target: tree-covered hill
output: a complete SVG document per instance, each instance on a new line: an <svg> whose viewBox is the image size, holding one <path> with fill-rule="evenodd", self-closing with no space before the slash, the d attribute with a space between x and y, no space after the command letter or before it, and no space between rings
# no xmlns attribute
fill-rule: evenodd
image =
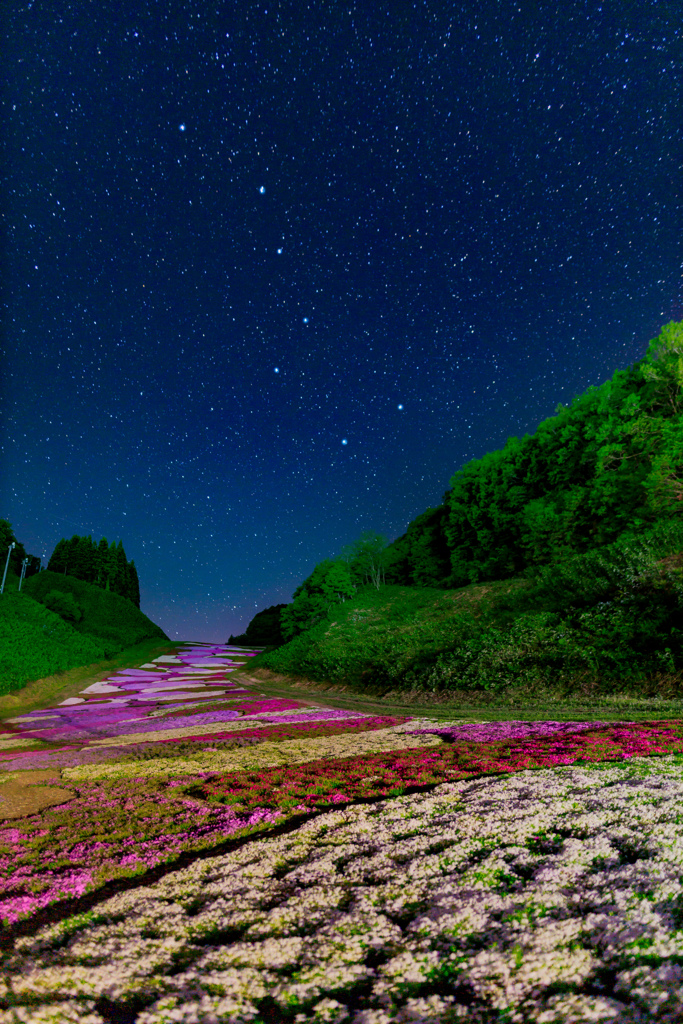
<svg viewBox="0 0 683 1024"><path fill-rule="evenodd" d="M61 671L112 657L146 640L169 640L163 631L139 610L139 587L134 562L128 563L121 543L108 545L104 538L97 547L90 538L73 537L71 541L59 541L49 565L57 565L61 571L39 571L40 559L26 554L25 547L16 539L9 521L0 519L0 537L5 555L0 571L7 569L4 591L0 596L0 693L7 693L24 686L27 682ZM67 566L80 574L80 578L64 572ZM25 577L21 580L22 564L26 563ZM95 577L91 583L85 576Z"/></svg>
<svg viewBox="0 0 683 1024"><path fill-rule="evenodd" d="M462 703L498 701L521 706L526 702L589 700L617 694L634 697L676 699L683 697L683 523L667 522L632 541L623 541L532 570L523 576L450 589L369 584L359 588L355 596L330 608L328 615L281 646L253 659L249 671L273 673L347 686L356 691L380 695L389 691L427 691Z"/></svg>
<svg viewBox="0 0 683 1024"><path fill-rule="evenodd" d="M281 630L280 616L282 610L287 604L280 604L270 607L258 613L251 621L245 633L238 636L229 636L228 644L259 647L264 646L277 646L283 643L284 639Z"/></svg>
<svg viewBox="0 0 683 1024"><path fill-rule="evenodd" d="M402 585L453 587L516 575L532 565L545 565L613 542L627 533L635 535L664 518L681 516L683 503L683 324L670 323L650 342L646 356L629 369L617 372L600 387L591 387L567 408L558 406L557 414L541 423L534 434L510 438L504 448L469 463L453 475L441 506L426 511L409 525L407 532L384 550L386 581Z"/></svg>
<svg viewBox="0 0 683 1024"><path fill-rule="evenodd" d="M47 567L52 572L65 574L128 598L139 608L140 604L139 581L134 561L128 562L121 540L110 544L102 537L97 545L90 536L84 537L75 535L69 540L62 538L55 547Z"/></svg>
<svg viewBox="0 0 683 1024"><path fill-rule="evenodd" d="M56 612L78 632L89 637L104 649L107 658L146 639L157 637L168 639L162 629L141 612L129 599L78 579L47 570L34 576L24 582L21 593L37 601Z"/></svg>
<svg viewBox="0 0 683 1024"><path fill-rule="evenodd" d="M510 438L504 447L467 464L453 475L442 504L415 517L404 534L389 544L377 534L368 531L336 558L321 561L294 592L293 602L281 610L280 623L284 641L320 622L335 604L342 603L366 583L453 589L474 583L513 577L535 566L543 566L641 534L664 520L680 518L683 506L683 323L671 323L650 343L644 358L598 387L592 387L539 426L534 434Z"/></svg>
<svg viewBox="0 0 683 1024"><path fill-rule="evenodd" d="M512 662L520 657L520 645L545 645L554 652L550 661L569 678L569 663L602 666L603 675L629 671L630 652L638 679L653 670L661 655L671 678L683 671L683 621L679 580L683 502L683 323L670 323L650 342L644 358L598 387L592 387L539 426L533 435L509 439L504 447L466 465L454 474L441 505L421 513L392 544L370 531L335 557L318 564L279 614L284 646L259 658L262 664L292 672L323 672L327 657L312 656L313 645L329 646L328 623L351 614L361 594L390 587L455 591L486 582L514 581L517 591L542 574L544 587L495 610L492 628L500 631L495 642L498 680L505 678L504 649ZM379 678L387 669L380 659L394 656L380 644L368 644L364 638L365 678ZM446 678L433 667L418 671L419 654L411 644L412 681ZM565 603L551 608L549 580L565 580ZM463 670L452 644L446 646L454 677ZM664 581L655 565L657 559L671 570ZM576 615L590 616L591 628L579 627ZM466 642L472 659L478 642L473 635ZM602 661L589 653L596 645L605 651ZM581 574L586 574L586 592L579 596ZM559 629L566 648L550 638ZM477 676L483 686L487 668Z"/></svg>

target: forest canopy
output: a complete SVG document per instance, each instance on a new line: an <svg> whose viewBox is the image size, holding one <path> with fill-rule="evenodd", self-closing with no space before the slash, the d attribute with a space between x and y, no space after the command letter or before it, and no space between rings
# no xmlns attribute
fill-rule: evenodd
<svg viewBox="0 0 683 1024"><path fill-rule="evenodd" d="M412 521L404 534L388 545L379 535L368 532L336 558L323 560L295 590L292 603L281 609L279 626L286 641L324 620L332 606L352 596L360 586L385 584L452 589L476 583L509 578L643 533L665 520L680 517L683 503L683 323L671 322L649 344L645 357L597 387L592 387L540 424L534 434L509 438L503 448L471 461L453 475L441 505L426 510Z"/></svg>
<svg viewBox="0 0 683 1024"><path fill-rule="evenodd" d="M104 537L96 545L91 536L83 537L75 535L70 540L62 539L58 542L52 554L47 567L49 571L68 575L130 599L136 607L140 607L139 583L134 561L128 561L121 541L109 544Z"/></svg>

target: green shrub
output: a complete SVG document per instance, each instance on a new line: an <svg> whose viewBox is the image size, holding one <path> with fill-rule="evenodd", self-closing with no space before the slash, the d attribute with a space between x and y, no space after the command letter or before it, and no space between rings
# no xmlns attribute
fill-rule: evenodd
<svg viewBox="0 0 683 1024"><path fill-rule="evenodd" d="M82 635L58 615L22 592L20 593L6 592L0 595L0 694L5 694L21 688L29 681L47 676L76 666L89 664L102 660L105 656L104 650L92 638Z"/></svg>
<svg viewBox="0 0 683 1024"><path fill-rule="evenodd" d="M72 594L56 590L52 590L46 594L42 602L45 607L53 611L66 621L77 622L83 618L83 612Z"/></svg>

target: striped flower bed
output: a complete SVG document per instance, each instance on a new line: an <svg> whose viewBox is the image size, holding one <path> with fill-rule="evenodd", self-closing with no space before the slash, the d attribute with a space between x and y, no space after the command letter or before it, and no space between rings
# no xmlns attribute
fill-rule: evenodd
<svg viewBox="0 0 683 1024"><path fill-rule="evenodd" d="M68 792L67 802L0 827L0 914L7 929L88 892L93 908L62 920L17 940L4 955L4 983L0 982L0 1023L125 1020L135 1024L306 1021L382 1024L413 1021L677 1021L683 1019L683 721L441 724L427 720L375 717L265 698L230 684L228 661L238 654L219 647L184 652L176 661L119 674L64 709L50 709L13 721L10 738L28 740L36 749L5 750L3 767L19 778L24 770L51 766ZM113 878L141 876L134 889L105 899L96 892ZM147 886L144 874L187 853L198 857ZM207 857L206 852L242 836L235 851ZM290 821L288 834L267 835Z"/></svg>

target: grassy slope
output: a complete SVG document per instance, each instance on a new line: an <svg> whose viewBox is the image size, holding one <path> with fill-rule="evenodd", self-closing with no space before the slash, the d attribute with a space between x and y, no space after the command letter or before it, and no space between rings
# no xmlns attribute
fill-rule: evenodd
<svg viewBox="0 0 683 1024"><path fill-rule="evenodd" d="M22 592L39 601L52 590L72 594L83 612L83 618L73 626L79 633L90 636L103 648L107 656L112 656L119 651L149 638L168 639L161 629L146 616L128 599L75 578L46 571L29 578L22 587Z"/></svg>
<svg viewBox="0 0 683 1024"><path fill-rule="evenodd" d="M48 572L44 572L25 581L18 593L18 577L8 574L4 592L0 597L0 693L8 694L26 686L28 682L62 674L71 669L100 663L147 641L152 641L154 646L169 644L166 634L128 600L75 579ZM56 589L72 594L84 614L79 623L70 623L41 604L37 599Z"/></svg>
<svg viewBox="0 0 683 1024"><path fill-rule="evenodd" d="M172 654L184 645L152 638L144 641L108 659L103 659L87 665L76 666L30 682L18 691L0 696L0 721L54 705L68 698L77 696L89 685L116 673L123 668L139 666L162 654Z"/></svg>
<svg viewBox="0 0 683 1024"><path fill-rule="evenodd" d="M77 632L56 614L24 594L10 591L0 595L0 694L16 690L32 679L65 670L75 665L93 662L106 656L104 650L93 638Z"/></svg>
<svg viewBox="0 0 683 1024"><path fill-rule="evenodd" d="M680 717L683 709L683 672L661 670L644 682L612 682L609 688L601 687L594 674L580 667L552 685L540 678L494 689L449 687L434 692L424 684L440 653L454 649L468 616L481 623L496 623L504 633L503 606L518 601L531 585L521 578L467 586L453 591L389 586L365 589L354 598L332 609L333 617L280 648L266 652L252 661L249 675L269 693L285 696L301 695L303 689L318 690L326 703L341 707L361 705L370 712L421 714L441 709L445 717L529 718L544 717L591 719L598 713L605 718ZM387 676L386 665L393 667Z"/></svg>

